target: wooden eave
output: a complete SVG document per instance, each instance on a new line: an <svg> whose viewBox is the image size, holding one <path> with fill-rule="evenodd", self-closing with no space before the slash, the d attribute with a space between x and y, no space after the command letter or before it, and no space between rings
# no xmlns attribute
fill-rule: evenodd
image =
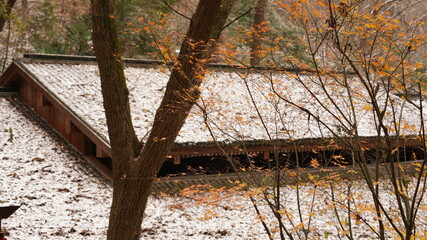
<svg viewBox="0 0 427 240"><path fill-rule="evenodd" d="M63 113L92 141L98 146L100 146L107 155L111 156L110 144L102 138L100 136L91 126L84 121L71 109L64 103L52 92L42 83L29 71L25 67L19 60L15 60L11 65L12 71L8 74L6 73L4 81L7 86L11 84L16 76L18 75L24 78L23 80L32 82L35 87L43 93L49 101ZM0 79L0 84L3 84L3 79Z"/></svg>
<svg viewBox="0 0 427 240"><path fill-rule="evenodd" d="M213 142L205 143L199 143L194 146L183 146L176 143L170 154L173 155L179 155L183 157L212 156L223 155L223 152L233 155L246 154L246 153L253 154L273 153L274 151L283 152L306 152L313 151L336 150L348 150L352 148L347 145L338 143L331 138L322 139L320 138L310 138L312 139L286 140L278 140L268 141L264 140L254 141L249 141L242 143L227 143L229 144L219 143L222 150ZM420 140L415 136L408 136L405 138L400 138L391 142L394 147L417 147L421 146ZM362 148L368 149L375 148L378 140L378 137L360 137L358 143L354 142L354 146L358 145ZM343 140L349 141L349 137L345 137Z"/></svg>
<svg viewBox="0 0 427 240"><path fill-rule="evenodd" d="M58 109L68 118L83 132L87 137L104 151L107 155L111 156L111 150L108 142L105 140L83 120L79 118L77 114L64 103L42 83L18 60L14 60L4 73L0 78L0 86L8 86L12 85L16 81L27 81L32 83L34 87L38 90Z"/></svg>

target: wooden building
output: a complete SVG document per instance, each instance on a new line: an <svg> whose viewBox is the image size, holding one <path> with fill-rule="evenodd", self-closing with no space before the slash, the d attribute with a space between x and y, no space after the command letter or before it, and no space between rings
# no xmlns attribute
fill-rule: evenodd
<svg viewBox="0 0 427 240"><path fill-rule="evenodd" d="M34 73L37 66L29 67L28 63L46 66L50 64L59 64L63 67L72 68L72 66L92 65L96 63L93 57L42 55L32 54L34 55L26 55L23 59L15 60L0 77L0 86L16 89L18 97L31 108L65 139L85 156L98 170L106 175L111 177L111 152L107 137L89 122L69 104L73 99L66 101L56 93L61 90L61 85L55 88L43 81L40 76L49 76L50 72ZM284 152L321 150L328 149L332 150L345 148L328 139L318 138L306 138L298 140L296 145L294 140L278 140L273 144L267 140L255 141L246 141L245 146L245 152L257 155L268 160L275 149ZM222 156L224 149L228 154L238 155L243 153L242 147L230 142L224 143L221 150L212 141L202 141L189 144L183 143L176 143L168 157L166 163L173 166L182 164L182 159L197 157ZM142 67L151 67L161 64L158 62L137 60L137 61L128 60L127 65ZM416 146L420 143L415 140L407 140L405 146ZM64 74L61 78L63 82L58 84L65 84L72 76ZM74 91L72 86L69 91Z"/></svg>

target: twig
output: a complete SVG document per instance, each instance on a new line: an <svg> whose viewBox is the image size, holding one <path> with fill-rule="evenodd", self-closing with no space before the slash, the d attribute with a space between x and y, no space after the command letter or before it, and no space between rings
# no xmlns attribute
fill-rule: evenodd
<svg viewBox="0 0 427 240"><path fill-rule="evenodd" d="M251 11L252 11L253 7L251 8L241 15L234 19L223 27L220 32L221 32L229 26L241 18L247 14Z"/></svg>
<svg viewBox="0 0 427 240"><path fill-rule="evenodd" d="M167 0L162 0L163 3L173 11L182 17L183 17L188 20L190 20L192 19L188 17L178 11L171 6L165 1Z"/></svg>

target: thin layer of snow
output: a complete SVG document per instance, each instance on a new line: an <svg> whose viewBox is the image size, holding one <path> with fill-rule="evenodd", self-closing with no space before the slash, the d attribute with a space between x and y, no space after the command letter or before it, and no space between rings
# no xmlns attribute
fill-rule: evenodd
<svg viewBox="0 0 427 240"><path fill-rule="evenodd" d="M0 98L0 169L3 176L0 180L0 206L23 205L16 213L1 223L11 233L10 240L67 239L83 239L88 240L105 239L112 190L110 186L80 159L69 152L66 147L53 138L37 125L26 118L4 98ZM268 239L264 232L251 203L243 191L232 192L213 189L202 194L188 190L176 196L155 196L150 198L142 227L143 231L143 239L163 239L167 240L184 239ZM338 239L338 223L335 217L329 185L315 187L311 183L299 188L304 224L308 224L308 217L312 216L309 239L328 235L329 239ZM369 222L374 223L371 201L367 190L363 183L355 182L352 189L361 216ZM293 186L282 187L282 211L288 211L293 217L294 225L300 225L297 208L297 191ZM353 224L355 239L367 239L375 237L363 223ZM267 223L273 230L276 226L266 204L259 200L260 213L268 219ZM396 202L387 189L381 197L385 204L385 209L396 209ZM338 182L334 186L336 190L335 196L337 200L346 201L346 184L340 187ZM417 222L421 229L426 223L426 206L422 203ZM341 219L345 220L347 210L338 204L338 209ZM381 186L387 188L391 185L385 181ZM287 228L292 229L290 222L285 221ZM294 234L303 234L296 227ZM312 202L314 192L316 192L315 201ZM275 239L280 238L275 232ZM256 194L256 188L251 191Z"/></svg>
<svg viewBox="0 0 427 240"><path fill-rule="evenodd" d="M0 180L1 206L14 205L22 205L20 209L9 219L3 221L3 227L7 228L12 234L11 239L64 239L68 236L80 236L85 233L91 235L86 239L98 239L105 231L107 225L108 207L110 200L111 188L102 180L97 177L94 172L82 164L83 160L75 157L42 129L26 118L4 98L0 98L0 162L1 172L3 176Z"/></svg>
<svg viewBox="0 0 427 240"><path fill-rule="evenodd" d="M0 168L3 176L0 180L0 206L17 205L22 205L20 209L8 219L3 220L3 227L7 229L11 235L8 239L12 240L61 239L105 239L112 190L110 186L89 168L82 159L74 156L63 146L37 125L26 118L4 98L0 98ZM200 220L207 208L193 205L187 198L177 197L150 198L143 227L147 236L142 239L216 239L211 234L218 234L219 239L259 239L260 230L254 219L255 215L247 208L223 211L223 216L204 221ZM178 205L186 206L184 211L176 207ZM152 235L150 229L154 229L157 235ZM226 236L222 236L220 232L226 230Z"/></svg>
<svg viewBox="0 0 427 240"><path fill-rule="evenodd" d="M10 234L9 240L64 239L105 239L112 190L110 186L87 166L82 159L74 156L63 146L37 125L29 120L24 116L4 98L0 98L0 168L3 176L0 180L0 206L17 205L22 205L20 209L8 219L3 220L3 226ZM224 216L204 221L199 220L206 208L193 205L188 199L177 197L150 198L143 224L145 239L216 239L209 233L221 235L220 239L259 239L251 237L259 235L259 226L254 223L254 215L247 209L236 209L224 212ZM175 207L176 204L187 205L185 212ZM225 238L218 232L227 231ZM154 229L157 235L152 235L150 229Z"/></svg>
<svg viewBox="0 0 427 240"><path fill-rule="evenodd" d="M249 140L268 140L270 136L281 139L291 139L332 137L331 131L344 136L349 134L345 127L352 129L356 123L359 136L376 136L375 119L368 106L372 105L365 90L356 83L351 83L349 96L342 84L331 79L321 79L327 83L323 90L319 78L312 76L301 76L280 72L247 74L243 72L222 70L211 70L202 87L202 96L190 114L176 140L179 143L208 142L213 140L204 122L204 116L201 109L206 113L217 140L224 141ZM30 62L22 64L42 83L85 121L108 140L106 121L103 108L98 67L92 64L63 64ZM134 124L138 136L142 138L150 130L154 115L163 96L169 73L167 69L156 67L127 67L125 72L130 92L130 101ZM405 134L416 134L419 121L416 109L395 96L391 96L400 126L407 126ZM390 123L393 116L390 101L387 101L386 118ZM377 96L380 106L385 106L384 93L381 89ZM298 107L310 110L315 116L310 116ZM331 129L319 124L315 117L327 124ZM355 114L351 112L350 102L354 102ZM273 94L272 86L281 97ZM258 110L263 119L261 120L257 112ZM389 129L394 127L391 123Z"/></svg>

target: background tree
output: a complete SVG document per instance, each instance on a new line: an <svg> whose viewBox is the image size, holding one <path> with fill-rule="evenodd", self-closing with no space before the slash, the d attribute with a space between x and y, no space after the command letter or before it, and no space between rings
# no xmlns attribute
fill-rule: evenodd
<svg viewBox="0 0 427 240"><path fill-rule="evenodd" d="M43 0L31 4L31 13L28 17L28 5L23 2L21 16L28 18L28 38L35 51L41 53L83 55L94 55L93 48L91 41L91 26L89 7L88 1L78 0L69 1L51 0ZM149 32L140 30L150 22L156 22L170 18L168 14L171 10L166 4L146 0L138 1L134 0L132 1L117 1L115 4L117 10L115 16L117 23L117 32L122 54L127 57L146 56L156 50L152 45L152 40ZM167 32L171 34L173 27L164 27L162 33ZM177 0L164 0L168 5L173 6Z"/></svg>
<svg viewBox="0 0 427 240"><path fill-rule="evenodd" d="M10 15L16 1L17 0L3 0L1 1L0 2L0 32L2 31Z"/></svg>
<svg viewBox="0 0 427 240"><path fill-rule="evenodd" d="M200 94L199 88L204 78L205 70L211 54L208 50L210 45L214 44L222 29L233 4L235 0L201 0L198 5L193 16L190 21L190 25L179 54L177 62L171 71L171 75L161 104L156 113L152 129L142 150L134 131L131 120L128 96L124 72L123 61L120 54L115 19L114 0L91 0L93 28L93 43L100 71L102 91L112 153L114 187L108 234L108 239L139 239L143 215L150 192L150 187L172 146L178 133L196 100Z"/></svg>
<svg viewBox="0 0 427 240"><path fill-rule="evenodd" d="M38 53L60 54L87 55L94 54L90 42L90 31L91 27L90 20L90 15L87 10L89 7L88 3L82 3L74 1L60 1L52 0L46 1L35 2L31 14L28 21L28 39L30 43Z"/></svg>
<svg viewBox="0 0 427 240"><path fill-rule="evenodd" d="M251 44L250 61L250 65L253 66L258 65L261 59L261 48L263 33L266 27L266 20L265 15L267 10L267 6L268 0L258 0L256 5L254 18L252 30L252 35L253 35Z"/></svg>
<svg viewBox="0 0 427 240"><path fill-rule="evenodd" d="M7 65L11 60L12 57L16 56L17 53L22 51L26 43L25 38L25 22L19 17L20 13L19 9L19 5L17 6L13 0L6 1L0 1L0 66L0 73L5 69Z"/></svg>

